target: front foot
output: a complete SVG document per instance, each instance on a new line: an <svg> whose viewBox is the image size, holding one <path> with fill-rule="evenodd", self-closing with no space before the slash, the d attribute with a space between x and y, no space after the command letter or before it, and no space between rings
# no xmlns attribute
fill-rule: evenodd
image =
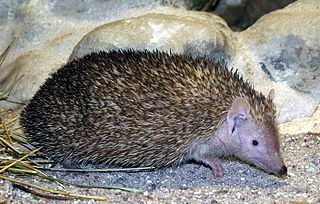
<svg viewBox="0 0 320 204"><path fill-rule="evenodd" d="M223 177L223 173L222 160L218 158L212 158L208 159L205 163L210 166L210 167L214 172L214 176L217 177Z"/></svg>

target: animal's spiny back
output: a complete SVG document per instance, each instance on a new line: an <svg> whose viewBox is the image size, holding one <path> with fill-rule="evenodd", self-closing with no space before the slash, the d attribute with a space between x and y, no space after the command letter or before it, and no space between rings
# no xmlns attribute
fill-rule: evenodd
<svg viewBox="0 0 320 204"><path fill-rule="evenodd" d="M56 160L68 164L77 164L99 163L114 166L154 166L159 167L181 162L190 146L195 140L202 139L213 134L218 123L225 117L232 102L237 96L245 97L253 108L253 115L257 118L264 120L274 117L274 108L271 102L257 92L235 72L228 71L224 64L215 64L203 58L193 59L189 57L160 52L138 51L128 50L93 53L82 58L71 62L59 70L46 81L22 113L21 123L32 143L38 146L45 146L43 150Z"/></svg>

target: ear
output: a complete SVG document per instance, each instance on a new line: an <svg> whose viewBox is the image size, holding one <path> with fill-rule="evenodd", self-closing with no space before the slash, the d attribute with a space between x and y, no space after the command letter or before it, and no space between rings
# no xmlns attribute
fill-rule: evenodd
<svg viewBox="0 0 320 204"><path fill-rule="evenodd" d="M242 124L244 120L245 119L250 117L250 106L246 99L245 99L241 97L237 97L233 102L228 112L227 117L228 131L230 136L232 134L236 127Z"/></svg>
<svg viewBox="0 0 320 204"><path fill-rule="evenodd" d="M274 100L275 96L275 90L273 89L271 89L268 94L268 100L269 98L272 102Z"/></svg>

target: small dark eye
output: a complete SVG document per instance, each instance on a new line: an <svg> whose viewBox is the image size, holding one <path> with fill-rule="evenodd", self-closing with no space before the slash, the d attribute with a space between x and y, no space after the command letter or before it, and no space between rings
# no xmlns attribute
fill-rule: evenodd
<svg viewBox="0 0 320 204"><path fill-rule="evenodd" d="M258 141L254 140L253 139L252 144L256 146L257 144L258 146Z"/></svg>

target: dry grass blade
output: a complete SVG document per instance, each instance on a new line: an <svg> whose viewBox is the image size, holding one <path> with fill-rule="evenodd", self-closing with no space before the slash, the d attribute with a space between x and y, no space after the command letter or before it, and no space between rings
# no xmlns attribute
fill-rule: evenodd
<svg viewBox="0 0 320 204"><path fill-rule="evenodd" d="M78 187L85 188L96 188L111 189L120 190L135 193L143 193L146 191L144 190L132 188L122 187L117 186L103 185L105 186L99 185L87 185L77 184L73 183L58 179L54 178L50 176L41 176L47 179L52 181L56 181L63 184L67 184Z"/></svg>
<svg viewBox="0 0 320 204"><path fill-rule="evenodd" d="M3 91L0 91L0 100L3 100L9 97L10 94L15 85L25 76L23 75L22 75L18 77L20 70L20 68L17 72L16 77ZM20 102L15 102L15 103L19 103L24 104ZM13 102L15 101L10 101Z"/></svg>
<svg viewBox="0 0 320 204"><path fill-rule="evenodd" d="M0 204L6 204L8 201L8 199L0 199Z"/></svg>
<svg viewBox="0 0 320 204"><path fill-rule="evenodd" d="M10 81L12 82L6 87L2 89L4 90L0 90L0 100L3 100L8 98L12 90L17 83L22 79L23 75L19 76L20 68L19 68L16 73L14 79ZM6 58L11 48L16 41L17 39L15 36L14 38L9 45L3 52L0 56L0 70L1 72L2 65ZM10 101L16 103L21 103L19 102L18 102Z"/></svg>
<svg viewBox="0 0 320 204"><path fill-rule="evenodd" d="M27 182L19 180L4 176L0 174L0 178L6 180L8 180L12 182L25 185L36 189L52 193L64 195L71 196L75 198L95 199L98 200L105 200L105 197L99 196L90 196L74 193L67 192L54 190L50 189L35 185L36 184L31 184Z"/></svg>
<svg viewBox="0 0 320 204"><path fill-rule="evenodd" d="M35 174L35 175L39 172L35 171L26 169L16 168L10 168L7 170L13 173L22 174Z"/></svg>
<svg viewBox="0 0 320 204"><path fill-rule="evenodd" d="M10 94L15 85L25 76L23 75L22 75L18 77L17 76L19 75L20 69L19 69L16 75L16 78L2 91L0 91L0 100L3 100L9 97ZM19 102L14 102L17 103L21 103ZM15 101L10 101L13 102Z"/></svg>
<svg viewBox="0 0 320 204"><path fill-rule="evenodd" d="M5 167L1 169L0 168L0 173L4 172L4 171L12 166L13 166L19 162L23 160L32 154L33 154L41 149L43 147L39 147L41 148L38 148L32 151L19 159L13 162Z"/></svg>
<svg viewBox="0 0 320 204"><path fill-rule="evenodd" d="M155 167L149 167L131 168L119 168L101 169L76 169L58 168L49 168L39 167L40 169L47 170L57 171L74 172L121 172L134 171L151 170L155 169Z"/></svg>
<svg viewBox="0 0 320 204"><path fill-rule="evenodd" d="M19 154L21 154L21 152L16 149L12 144L13 143L11 143L8 141L7 141L4 139L0 137L0 142L4 144L4 145L8 147L14 151Z"/></svg>
<svg viewBox="0 0 320 204"><path fill-rule="evenodd" d="M17 38L18 37L14 37L13 39L8 46L3 52L0 56L0 69L2 65L10 50L14 43L16 42Z"/></svg>
<svg viewBox="0 0 320 204"><path fill-rule="evenodd" d="M75 197L67 196L51 195L47 194L34 190L30 189L25 186L15 183L13 185L14 188L19 188L19 189L32 194L37 196L46 198L50 199L63 200L68 200L75 199Z"/></svg>
<svg viewBox="0 0 320 204"><path fill-rule="evenodd" d="M307 133L304 135L309 135L320 136L320 133L315 133L309 132L311 133Z"/></svg>

